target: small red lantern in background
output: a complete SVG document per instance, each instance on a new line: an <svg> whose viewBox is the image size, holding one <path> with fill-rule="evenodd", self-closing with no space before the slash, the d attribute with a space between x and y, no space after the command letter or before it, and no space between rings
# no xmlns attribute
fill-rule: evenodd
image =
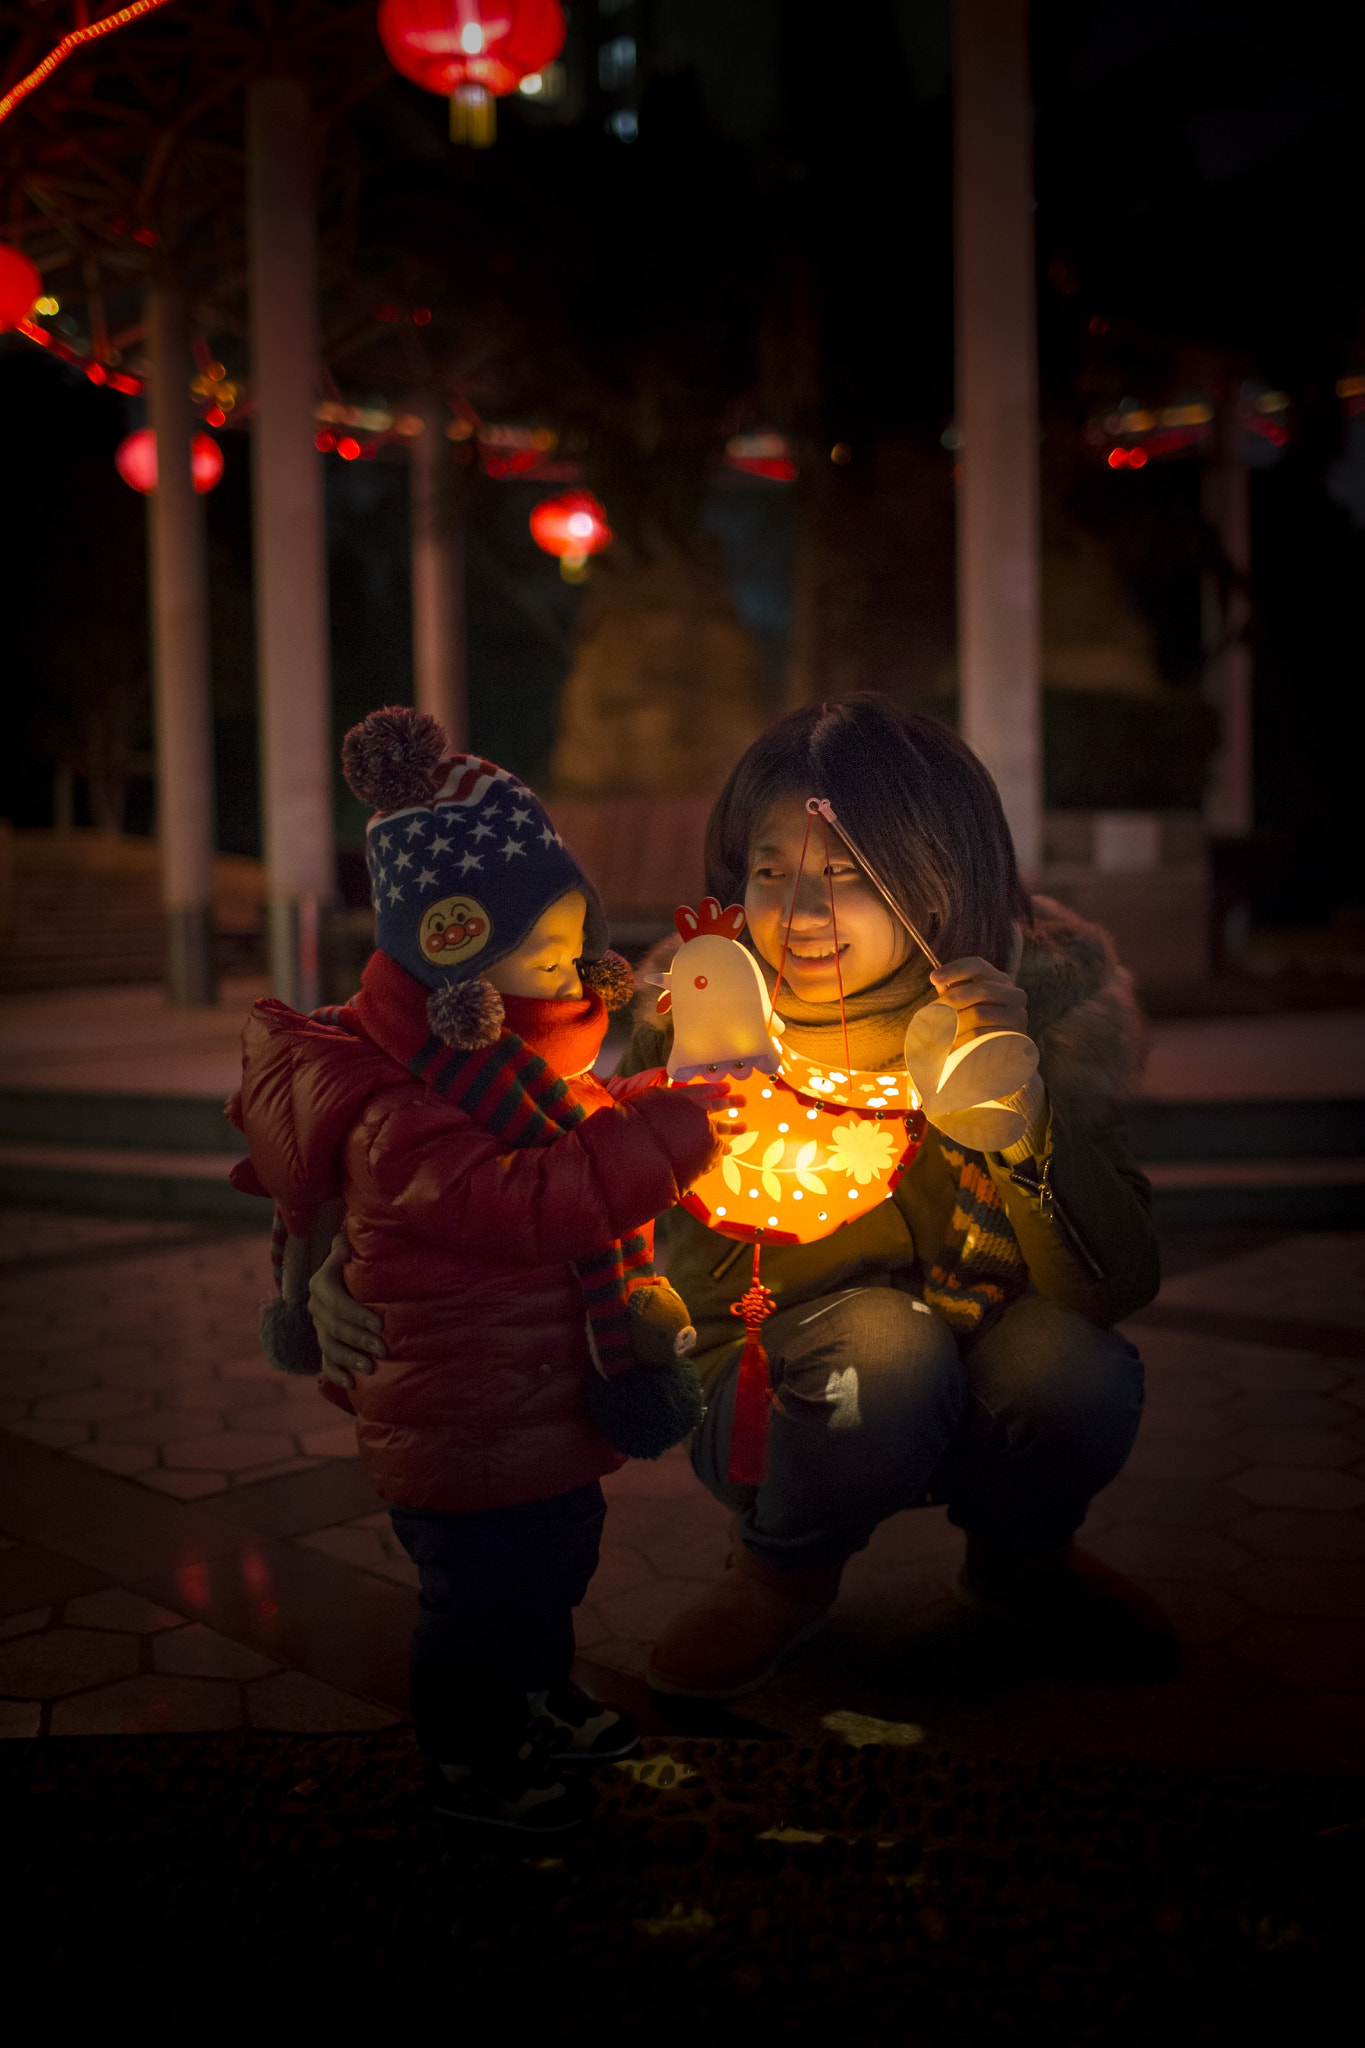
<svg viewBox="0 0 1365 2048"><path fill-rule="evenodd" d="M25 252L11 245L0 244L0 332L15 328L30 316L35 301L43 291L42 278L37 266Z"/></svg>
<svg viewBox="0 0 1365 2048"><path fill-rule="evenodd" d="M483 148L494 142L496 131L495 100L516 90L523 79L546 68L558 55L565 41L566 22L558 0L380 0L377 27L387 55L396 70L426 90L450 98L452 140Z"/></svg>
<svg viewBox="0 0 1365 2048"><path fill-rule="evenodd" d="M542 550L559 558L561 574L567 582L582 581L589 557L608 547L614 538L603 506L590 492L571 491L538 504L531 513L529 523L533 539Z"/></svg>
<svg viewBox="0 0 1365 2048"><path fill-rule="evenodd" d="M156 438L153 428L143 427L126 436L116 450L115 461L119 474L127 484L144 495L157 489L158 475ZM211 436L202 433L193 436L191 470L194 490L201 495L213 489L221 479L224 468L223 452Z"/></svg>

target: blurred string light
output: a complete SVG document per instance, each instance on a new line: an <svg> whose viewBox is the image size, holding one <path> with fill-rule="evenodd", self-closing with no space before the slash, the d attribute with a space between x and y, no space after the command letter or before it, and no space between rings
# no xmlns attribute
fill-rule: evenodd
<svg viewBox="0 0 1365 2048"><path fill-rule="evenodd" d="M44 82L76 50L125 26L142 16L166 4L169 0L130 0L128 4L92 23L85 21L66 34L47 56L0 98L0 122L4 121L19 103Z"/></svg>
<svg viewBox="0 0 1365 2048"><path fill-rule="evenodd" d="M29 319L42 290L42 278L37 266L25 251L8 244L0 244L0 332L20 327Z"/></svg>
<svg viewBox="0 0 1365 2048"><path fill-rule="evenodd" d="M1335 394L1343 403L1345 416L1349 421L1365 414L1365 374L1354 374L1338 380L1335 386Z"/></svg>
<svg viewBox="0 0 1365 2048"><path fill-rule="evenodd" d="M1162 407L1144 406L1134 398L1124 398L1115 409L1088 422L1084 438L1102 456L1110 470L1140 470L1152 461L1211 452L1215 435L1216 407L1207 394L1199 393ZM1292 400L1287 393L1248 382L1242 385L1234 400L1244 459L1258 466L1275 461L1291 440Z"/></svg>

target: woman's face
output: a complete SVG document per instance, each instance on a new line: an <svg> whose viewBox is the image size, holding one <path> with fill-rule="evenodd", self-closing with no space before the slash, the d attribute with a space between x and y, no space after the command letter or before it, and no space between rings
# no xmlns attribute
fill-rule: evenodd
<svg viewBox="0 0 1365 2048"><path fill-rule="evenodd" d="M806 796L794 794L779 800L759 822L751 846L744 907L756 949L775 970L779 966L789 915L790 937L783 980L804 1001L838 1003L841 984L846 996L876 984L897 969L908 956L912 941L834 830L806 812ZM811 828L799 887L797 881L808 824Z"/></svg>

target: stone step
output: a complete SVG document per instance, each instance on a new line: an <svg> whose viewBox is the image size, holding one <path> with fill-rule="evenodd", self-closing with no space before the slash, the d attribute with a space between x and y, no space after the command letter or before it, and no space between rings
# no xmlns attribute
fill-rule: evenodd
<svg viewBox="0 0 1365 2048"><path fill-rule="evenodd" d="M269 1227L272 1211L266 1200L239 1193L227 1180L228 1161L221 1152L4 1142L0 1144L0 1202L10 1205L170 1220L215 1220L262 1228Z"/></svg>
<svg viewBox="0 0 1365 2048"><path fill-rule="evenodd" d="M88 1148L117 1148L243 1156L245 1143L223 1114L223 1098L209 1096L12 1088L0 1090L0 1141Z"/></svg>
<svg viewBox="0 0 1365 2048"><path fill-rule="evenodd" d="M1365 1155L1365 1099L1233 1100L1134 1100L1125 1106L1129 1137L1138 1156L1147 1162L1325 1158Z"/></svg>

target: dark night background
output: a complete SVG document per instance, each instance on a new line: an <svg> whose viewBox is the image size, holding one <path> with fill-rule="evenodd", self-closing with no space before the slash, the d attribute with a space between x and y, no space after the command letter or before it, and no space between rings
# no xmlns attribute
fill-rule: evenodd
<svg viewBox="0 0 1365 2048"><path fill-rule="evenodd" d="M562 109L505 106L496 149L476 154L447 147L444 106L395 78L354 112L351 143L366 171L354 209L354 266L384 292L431 300L444 358L484 392L486 416L551 422L633 548L714 535L769 666L773 709L781 705L794 545L805 521L846 536L829 574L863 590L852 617L873 681L942 704L952 639L952 326L949 52L947 0L875 0L837 16L805 0L578 3L566 58L571 90ZM1197 710L1200 568L1209 558L1191 459L1111 475L1083 447L1081 425L1107 403L1196 381L1211 362L1287 391L1295 407L1292 445L1252 479L1258 798L1254 909L1266 923L1312 924L1365 899L1349 711L1360 688L1365 548L1365 418L1348 428L1334 386L1365 358L1365 258L1358 222L1365 152L1353 88L1365 51L1361 14L1329 5L1181 5L1172 0L1037 0L1034 17L1044 509L1106 540L1127 594L1152 627L1161 675ZM147 756L144 509L113 472L112 449L141 412L11 337L0 345L6 717L0 808L21 825L48 824L56 738L98 701L114 703ZM532 545L525 521L543 486L454 477L467 500L471 742L543 782L579 596ZM336 724L410 693L405 467L327 461ZM207 501L222 846L256 852L248 436L224 432L225 480ZM725 436L761 424L786 430L805 458L794 487L716 478ZM607 33L636 37L640 72L624 89L601 85L593 54ZM1067 732L1049 727L1049 801L1076 802ZM903 618L878 610L879 549L895 548ZM134 760L126 825L151 824L146 758ZM624 143L605 123L622 106L638 113L638 140ZM837 471L825 459L836 440L854 452ZM888 492L902 508L887 539Z"/></svg>

